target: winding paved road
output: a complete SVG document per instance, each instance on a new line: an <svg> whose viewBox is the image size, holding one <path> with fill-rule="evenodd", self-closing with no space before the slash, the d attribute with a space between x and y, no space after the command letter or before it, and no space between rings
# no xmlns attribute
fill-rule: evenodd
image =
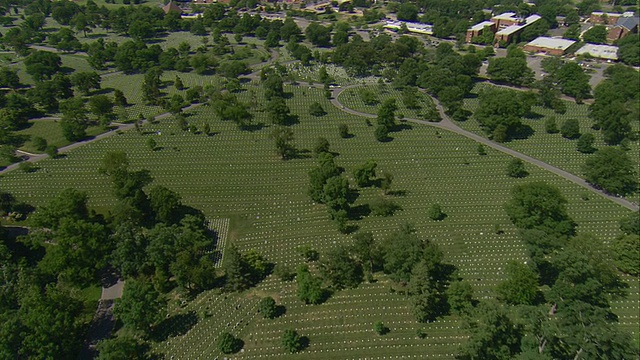
<svg viewBox="0 0 640 360"><path fill-rule="evenodd" d="M423 124L449 131L462 135L492 148L537 166L560 176L595 193L631 210L635 211L639 211L639 205L625 199L610 195L592 186L583 179L575 175L537 159L501 145L481 136L463 129L458 126L446 115L442 106L437 99L432 98L443 120L437 123L411 118L405 118L408 122ZM354 115L376 119L377 115L360 112L346 107L339 101L338 96L344 91L348 89L358 87L363 85L352 85L333 89L331 102L334 106L343 111Z"/></svg>
<svg viewBox="0 0 640 360"><path fill-rule="evenodd" d="M413 118L405 118L404 120L414 123L422 124L453 132L471 139L475 141L554 173L566 179L614 202L628 209L635 211L639 210L639 205L625 199L610 195L593 187L583 179L575 175L537 159L501 145L481 136L463 129L452 122L437 99L432 98L442 118L440 122L435 123ZM358 87L363 85L351 85L332 89L332 95L331 104L342 111L353 115L375 119L376 115L358 111L345 107L338 99L340 94L347 89ZM59 149L59 153L66 153L78 147L113 135L119 131L127 131L136 125L132 124L119 124L112 130L84 141L74 143ZM261 67L277 61L279 53L271 49L271 57L267 62L253 65L254 71L245 77L257 80ZM29 162L36 162L48 157L45 153L27 157ZM19 162L0 170L0 175L18 168ZM321 88L321 84L310 84L306 82L298 82L299 85ZM199 102L188 106L182 110L188 111L201 105ZM171 113L167 112L156 116L156 120L171 116Z"/></svg>

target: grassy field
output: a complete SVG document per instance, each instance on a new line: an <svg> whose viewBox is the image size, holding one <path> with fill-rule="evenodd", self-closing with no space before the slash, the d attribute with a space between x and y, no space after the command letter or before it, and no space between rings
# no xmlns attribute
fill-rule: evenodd
<svg viewBox="0 0 640 360"><path fill-rule="evenodd" d="M477 144L466 138L421 125L392 134L393 141L386 143L375 142L372 126L368 126L363 119L340 112L325 99L321 90L285 86L294 96L287 101L293 113L299 115L299 123L292 126L297 149L311 149L318 136L326 137L349 178L355 167L369 159L377 160L379 172L387 171L395 175L393 188L406 194L393 199L403 208L392 217L367 216L353 224L381 239L406 221L414 223L420 236L436 242L446 254L445 260L457 266L461 275L473 284L477 298L494 297L494 287L504 278L503 268L509 260L526 260L525 250L503 209L513 185L540 180L557 185L569 200L568 213L579 223L578 232L591 232L608 242L620 233L616 221L629 212L594 193L584 200L585 189L528 164L529 177L516 180L504 175L510 157L489 148L486 156L477 155ZM351 237L338 233L324 206L313 203L306 194L308 171L316 165L312 157L281 161L276 154L266 116L257 104L254 119L268 126L255 132L240 132L233 123L220 122L208 106L198 108L186 119L199 127L207 121L215 135L209 136L181 131L171 118L145 126L143 135L130 131L74 150L64 158L39 162L39 171L32 173L11 172L0 179L0 186L33 205L41 205L62 189L72 187L89 192L91 206L103 212L115 203L107 177L98 173L98 166L105 152L119 149L127 152L133 169L149 168L157 183L181 193L184 203L203 210L209 218L231 218L229 237L242 252L255 248L273 262L296 265L304 261L294 249L305 244L322 252L351 241ZM207 291L189 303L171 303L171 316L163 325L169 337L153 346L156 351L182 359L222 358L215 345L218 334L225 329L245 340L244 350L233 358L295 358L324 359L328 357L344 359L371 358L452 358L465 336L456 317L446 317L430 324L419 324L413 319L407 298L397 293L391 293L389 280L382 276L374 283L336 293L324 305L305 306L295 298L295 286L270 276L256 288L241 294L219 294ZM626 278L632 285L629 297L613 304L623 327L638 334L638 278ZM281 332L287 328L294 328L310 339L310 346L300 355L285 354L280 344ZM270 295L287 308L286 314L274 320L263 320L256 313L256 303L263 295ZM377 188L360 189L354 206L365 204L381 193ZM431 221L426 214L432 203L439 203L448 217L442 222ZM239 94L244 102L262 102L261 86ZM319 118L308 115L308 106L318 100L329 114ZM381 338L373 333L373 323L382 320L392 331ZM337 132L339 123L347 123L353 138L342 139ZM161 149L152 152L145 143L151 135ZM416 339L415 330L424 325L427 339ZM183 77L186 85L194 85L196 80ZM505 233L498 235L494 230L497 223ZM131 84L136 84L135 78L124 78Z"/></svg>
<svg viewBox="0 0 640 360"><path fill-rule="evenodd" d="M16 132L17 135L26 136L29 138L20 149L32 153L39 153L38 149L35 149L31 140L36 137L41 137L45 139L49 145L54 145L58 147L63 147L72 143L64 138L59 122L51 120L33 120L29 122L30 126L27 128ZM87 136L94 136L106 131L101 126L92 126L87 129Z"/></svg>
<svg viewBox="0 0 640 360"><path fill-rule="evenodd" d="M556 114L551 110L536 106L532 108L533 112L539 114L540 118L530 119L524 119L523 123L531 127L534 132L529 138L512 140L504 145L577 175L584 176L580 166L592 155L580 153L576 149L577 140L570 140L563 137L560 133L554 134L546 134L544 124L545 118L554 115L559 129L566 119L578 119L580 123L580 133L593 133L596 139L594 146L597 148L606 146L602 138L601 132L591 128L593 121L588 115L588 105L566 102L567 110L565 114ZM638 174L640 171L640 139L629 142L629 157L636 162ZM464 122L456 122L461 128L486 136L475 119L472 118ZM465 102L465 108L472 111L478 107L478 98L467 98ZM483 87L491 86L480 82L473 91L476 95ZM632 124L634 131L640 130L640 119ZM638 192L632 200L638 202L640 198Z"/></svg>
<svg viewBox="0 0 640 360"><path fill-rule="evenodd" d="M432 121L436 121L440 119L433 101L428 95L415 89L415 96L418 108L408 109L403 100L402 92L387 84L377 85L359 86L359 87L347 89L341 93L339 98L340 102L348 108L356 110L365 113L376 114L381 103L390 98L395 99L397 108L396 114L397 118L402 116L407 118L422 119ZM360 93L364 90L376 94L375 98L377 102L373 105L365 104Z"/></svg>

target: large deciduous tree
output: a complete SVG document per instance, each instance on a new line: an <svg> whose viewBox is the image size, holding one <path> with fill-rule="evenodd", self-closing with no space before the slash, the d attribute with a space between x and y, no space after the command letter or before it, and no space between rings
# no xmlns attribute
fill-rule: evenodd
<svg viewBox="0 0 640 360"><path fill-rule="evenodd" d="M24 60L26 68L26 72L33 77L35 81L40 81L49 79L60 70L62 63L60 56L51 52L41 51L35 51Z"/></svg>
<svg viewBox="0 0 640 360"><path fill-rule="evenodd" d="M136 330L140 330L146 332L150 331L151 327L163 318L166 311L166 299L154 289L153 284L140 280L131 279L126 282L122 297L115 301L114 315L123 322L123 324Z"/></svg>
<svg viewBox="0 0 640 360"><path fill-rule="evenodd" d="M305 35L307 39L313 44L317 46L323 47L327 47L331 46L331 29L327 27L321 25L315 22L311 22L305 30Z"/></svg>
<svg viewBox="0 0 640 360"><path fill-rule="evenodd" d="M638 188L638 179L637 174L634 169L634 164L626 153L622 150L615 148L608 147L600 149L591 157L587 159L583 167L584 174L587 181L595 186L599 187L612 194L621 195L626 195L635 192Z"/></svg>
<svg viewBox="0 0 640 360"><path fill-rule="evenodd" d="M77 141L83 139L86 135L86 130L88 127L88 120L87 111L84 102L81 98L71 98L73 99L66 100L60 103L60 110L62 113L62 119L60 123L65 138L70 141Z"/></svg>
<svg viewBox="0 0 640 360"><path fill-rule="evenodd" d="M363 187L369 186L374 179L376 175L375 170L378 164L373 160L368 160L363 164L357 167L354 171L354 177L358 186Z"/></svg>
<svg viewBox="0 0 640 360"><path fill-rule="evenodd" d="M160 79L162 73L162 69L158 67L150 68L144 75L144 80L142 84L142 90L143 100L149 103L153 104L157 104L160 99L161 95L160 91L160 87L162 83Z"/></svg>
<svg viewBox="0 0 640 360"><path fill-rule="evenodd" d="M80 91L85 95L89 94L91 89L100 89L100 85L101 79L100 75L94 71L92 72L77 72L71 75L70 79L72 84Z"/></svg>
<svg viewBox="0 0 640 360"><path fill-rule="evenodd" d="M464 360L482 359L491 360L505 360L514 358L519 351L522 337L522 328L515 323L510 317L506 309L497 303L489 301L485 301L480 304L466 324L470 333L470 337L461 348L457 359Z"/></svg>
<svg viewBox="0 0 640 360"><path fill-rule="evenodd" d="M155 214L156 220L168 224L173 224L179 221L182 216L180 211L182 206L180 195L173 191L163 186L157 185L152 188L149 192L149 200L151 207Z"/></svg>
<svg viewBox="0 0 640 360"><path fill-rule="evenodd" d="M408 282L411 276L411 272L414 265L420 261L425 246L423 242L415 233L415 229L411 226L402 226L401 228L383 240L381 247L383 252L384 266L384 271L389 274L393 280Z"/></svg>
<svg viewBox="0 0 640 360"><path fill-rule="evenodd" d="M297 270L296 279L297 287L296 294L300 300L307 304L320 304L326 299L327 295L326 290L322 288L322 280L310 273L307 266L301 265Z"/></svg>
<svg viewBox="0 0 640 360"><path fill-rule="evenodd" d="M496 289L500 300L508 304L517 305L533 305L539 299L538 280L538 275L535 271L525 264L511 261L506 266L507 279L500 283Z"/></svg>
<svg viewBox="0 0 640 360"><path fill-rule="evenodd" d="M489 65L487 69L487 72L493 80L520 86L525 86L531 84L534 79L534 75L533 70L530 69L527 64L526 59L518 57L511 57L507 56L502 58L494 58L489 60Z"/></svg>
<svg viewBox="0 0 640 360"><path fill-rule="evenodd" d="M584 33L582 36L583 41L590 43L599 44L606 44L607 40L607 34L608 32L606 27L602 25L595 25Z"/></svg>
<svg viewBox="0 0 640 360"><path fill-rule="evenodd" d="M558 188L543 182L535 182L516 186L511 190L512 198L507 203L505 207L507 213L513 223L518 227L524 229L539 229L546 232L564 236L568 236L574 234L575 222L568 216L566 208L567 201Z"/></svg>
<svg viewBox="0 0 640 360"><path fill-rule="evenodd" d="M355 288L363 281L363 273L361 264L356 261L351 255L349 251L346 247L339 247L329 251L321 261L321 271L323 276L330 281L333 287L338 290L345 288Z"/></svg>
<svg viewBox="0 0 640 360"><path fill-rule="evenodd" d="M504 142L517 135L522 131L522 125L521 118L529 112L532 104L530 94L507 89L489 88L480 93L480 98L479 107L474 115L484 131L490 135L492 139L498 142Z"/></svg>
<svg viewBox="0 0 640 360"><path fill-rule="evenodd" d="M276 148L278 154L282 160L286 160L291 158L295 155L296 149L291 143L294 138L292 129L287 127L279 126L272 131L271 136L274 140Z"/></svg>
<svg viewBox="0 0 640 360"><path fill-rule="evenodd" d="M113 249L112 243L108 240L107 231L103 225L82 220L62 218L58 228L53 234L52 245L47 249L47 253L39 265L44 272L64 279L80 286L86 286L99 281L101 271L106 267L108 257Z"/></svg>

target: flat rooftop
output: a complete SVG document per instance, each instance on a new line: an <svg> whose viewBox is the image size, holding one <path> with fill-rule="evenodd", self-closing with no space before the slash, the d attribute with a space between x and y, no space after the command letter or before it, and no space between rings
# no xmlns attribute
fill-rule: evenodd
<svg viewBox="0 0 640 360"><path fill-rule="evenodd" d="M581 55L588 54L593 57L612 60L617 60L618 58L617 52L619 48L615 46L592 44L588 43L575 52L576 55Z"/></svg>
<svg viewBox="0 0 640 360"><path fill-rule="evenodd" d="M521 25L511 25L497 32L496 35L509 35L515 33L525 27Z"/></svg>
<svg viewBox="0 0 640 360"><path fill-rule="evenodd" d="M507 27L497 32L496 35L509 35L514 33L522 29L527 26L528 26L542 18L540 15L534 14L529 16L525 19L525 20L523 24L519 25L520 24L515 24Z"/></svg>
<svg viewBox="0 0 640 360"><path fill-rule="evenodd" d="M516 21L517 19L516 13L512 12L506 12L492 17L492 19L505 20L511 20Z"/></svg>
<svg viewBox="0 0 640 360"><path fill-rule="evenodd" d="M627 11L623 13L614 13L597 11L591 13L592 15L601 16L606 15L609 17L630 17L634 16L634 12L630 11Z"/></svg>
<svg viewBox="0 0 640 360"><path fill-rule="evenodd" d="M403 23L405 24L408 30L412 32L416 32L428 34L432 34L433 30L433 25L431 24L408 22L393 20L387 20L384 26L385 28L396 29L400 29Z"/></svg>
<svg viewBox="0 0 640 360"><path fill-rule="evenodd" d="M534 15L531 15L526 18L525 19L525 25L529 25L537 21L542 18L541 16L537 14L532 14Z"/></svg>
<svg viewBox="0 0 640 360"><path fill-rule="evenodd" d="M545 37L538 37L532 41L525 45L528 46L533 46L550 49L558 49L565 50L575 43L576 41L566 39Z"/></svg>
<svg viewBox="0 0 640 360"><path fill-rule="evenodd" d="M471 27L469 30L474 31L478 31L482 30L487 26L493 26L495 23L491 21L483 21Z"/></svg>

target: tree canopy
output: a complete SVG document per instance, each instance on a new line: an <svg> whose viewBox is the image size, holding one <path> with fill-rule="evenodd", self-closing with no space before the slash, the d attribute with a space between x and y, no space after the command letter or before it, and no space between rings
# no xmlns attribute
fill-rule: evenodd
<svg viewBox="0 0 640 360"><path fill-rule="evenodd" d="M637 174L634 169L634 164L626 153L622 150L616 148L609 147L600 149L585 161L583 168L586 180L595 186L599 187L612 194L621 195L626 195L635 192L638 188L638 179Z"/></svg>
<svg viewBox="0 0 640 360"><path fill-rule="evenodd" d="M511 190L512 197L505 206L507 213L511 220L517 227L525 229L540 229L547 232L565 236L574 234L574 230L575 224L568 214L566 208L567 201L558 188L543 182L533 182L528 184L518 185Z"/></svg>
<svg viewBox="0 0 640 360"><path fill-rule="evenodd" d="M485 132L489 134L495 141L500 142L507 141L522 132L522 125L521 118L529 112L532 104L530 94L513 90L494 88L487 88L480 94L479 101L479 106L474 115L477 120Z"/></svg>

